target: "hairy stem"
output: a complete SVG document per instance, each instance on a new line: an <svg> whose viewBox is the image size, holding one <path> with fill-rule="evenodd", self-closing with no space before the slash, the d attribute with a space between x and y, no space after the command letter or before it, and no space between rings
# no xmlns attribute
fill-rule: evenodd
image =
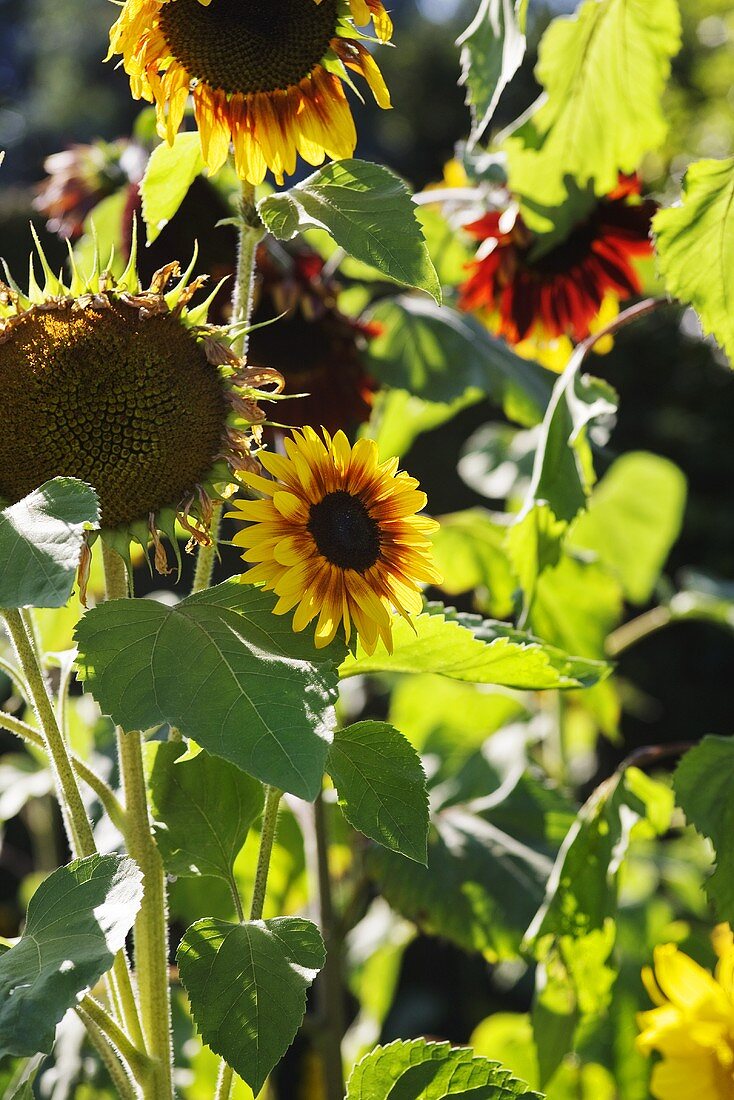
<svg viewBox="0 0 734 1100"><path fill-rule="evenodd" d="M118 755L125 802L125 838L128 852L138 865L143 875L143 901L134 927L134 955L139 994L142 1029L146 1051L152 1060L151 1073L142 1085L144 1100L169 1100L172 1096L172 1051L168 970L168 919L165 876L162 860L152 833L144 773L141 735L138 731L126 732L117 727ZM116 552L104 548L105 575L108 599L125 598L128 590L125 564Z"/></svg>
<svg viewBox="0 0 734 1100"><path fill-rule="evenodd" d="M72 852L75 857L89 856L97 852L91 825L81 795L69 752L58 724L45 678L21 613L16 610L6 610L2 613L39 723L44 748L50 760L67 835Z"/></svg>
<svg viewBox="0 0 734 1100"><path fill-rule="evenodd" d="M262 918L266 893L270 861L275 837L280 800L282 796L282 792L276 788L265 785L265 798L259 854L252 898L250 920L258 920Z"/></svg>
<svg viewBox="0 0 734 1100"><path fill-rule="evenodd" d="M99 1002L94 999L91 995L87 994L80 1003L78 1010L89 1018L106 1037L118 1053L123 1061L130 1069L136 1081L142 1084L146 1081L151 1071L152 1064L150 1058L133 1044L125 1033Z"/></svg>
<svg viewBox="0 0 734 1100"><path fill-rule="evenodd" d="M234 1080L234 1074L232 1069L226 1062L222 1061L220 1065L214 1100L230 1100L231 1091Z"/></svg>
<svg viewBox="0 0 734 1100"><path fill-rule="evenodd" d="M236 278L233 290L232 307L232 324L237 326L237 334L232 345L233 352L241 357L246 355L248 339L247 328L250 323L253 305L257 248L265 233L265 229L258 215L255 203L255 187L243 181L240 204L239 235ZM210 587L214 569L218 536L223 510L221 503L214 506L211 524L211 544L199 548L192 592L200 592Z"/></svg>
<svg viewBox="0 0 734 1100"><path fill-rule="evenodd" d="M111 1080L120 1100L138 1100L139 1093L134 1084L131 1073L121 1060L115 1048L105 1034L80 1005L76 1010L85 1027L89 1039L99 1055L109 1074Z"/></svg>
<svg viewBox="0 0 734 1100"><path fill-rule="evenodd" d="M317 979L315 989L320 1020L318 1035L324 1074L325 1100L344 1100L344 1083L341 1045L345 1030L341 959L342 947L335 920L328 856L328 838L324 798L320 793L313 807L313 851L311 872L318 911L318 920L326 949L326 964Z"/></svg>

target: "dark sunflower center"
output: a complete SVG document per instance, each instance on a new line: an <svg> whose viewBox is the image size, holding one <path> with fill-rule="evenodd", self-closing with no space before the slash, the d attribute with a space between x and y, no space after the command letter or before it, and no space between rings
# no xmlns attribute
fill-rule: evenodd
<svg viewBox="0 0 734 1100"><path fill-rule="evenodd" d="M207 7L197 0L170 0L161 6L160 26L172 53L193 78L230 94L239 93L271 92L296 85L313 70L326 53L337 28L337 0L231 0L212 0Z"/></svg>
<svg viewBox="0 0 734 1100"><path fill-rule="evenodd" d="M360 499L342 489L328 494L317 504L311 505L308 527L321 554L331 563L345 569L353 569L362 574L374 564L380 555L380 539L378 523L370 517L367 509Z"/></svg>
<svg viewBox="0 0 734 1100"><path fill-rule="evenodd" d="M0 497L12 503L54 476L74 476L91 484L99 493L103 526L116 527L147 519L150 512L179 505L183 497L204 480L217 459L226 425L227 407L222 380L182 321L169 313L141 319L137 308L113 302L108 309L29 311L0 346Z"/></svg>

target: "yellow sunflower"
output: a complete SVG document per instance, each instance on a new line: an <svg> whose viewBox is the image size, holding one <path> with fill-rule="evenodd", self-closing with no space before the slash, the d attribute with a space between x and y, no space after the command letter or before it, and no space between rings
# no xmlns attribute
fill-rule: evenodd
<svg viewBox="0 0 734 1100"><path fill-rule="evenodd" d="M261 183L268 168L279 180L295 171L297 153L313 166L325 159L351 157L356 144L355 126L342 82L352 85L348 69L364 76L381 108L390 107L390 96L380 72L365 43L371 41L356 28L372 23L381 41L389 41L393 27L381 0L126 0L111 33L110 57L121 53L134 97L156 102L159 134L171 143L182 122L188 96L192 95L204 160L212 172L224 164L232 142L238 175L253 184Z"/></svg>
<svg viewBox="0 0 734 1100"><path fill-rule="evenodd" d="M654 971L648 967L642 972L645 985L657 1007L638 1016L641 1033L637 1040L639 1049L646 1055L656 1050L663 1058L653 1069L651 1094L659 1100L734 1100L734 941L729 925L719 925L714 933L713 942L719 959L714 976L670 943L655 948Z"/></svg>
<svg viewBox="0 0 734 1100"><path fill-rule="evenodd" d="M244 560L257 563L242 576L248 582L259 583L279 596L274 612L282 615L296 608L292 626L299 632L318 616L315 635L317 648L330 644L343 621L347 642L353 626L367 652L372 654L380 638L391 651L393 608L406 618L423 610L419 584L440 581L431 559L429 536L438 526L433 520L416 514L427 504L416 480L398 469L398 458L379 463L376 442L362 438L352 448L343 432L337 432L332 439L323 428L323 439L309 426L284 441L287 457L260 452L261 463L278 481L244 472L241 479L266 497L256 501L235 501L234 518L251 522L233 541L246 548Z"/></svg>

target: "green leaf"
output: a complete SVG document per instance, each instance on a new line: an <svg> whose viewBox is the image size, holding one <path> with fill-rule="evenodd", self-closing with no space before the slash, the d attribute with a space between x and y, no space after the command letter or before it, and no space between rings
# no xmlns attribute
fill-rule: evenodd
<svg viewBox="0 0 734 1100"><path fill-rule="evenodd" d="M300 918L281 918L235 925L208 918L193 924L184 935L177 953L182 982L189 996L193 1017L204 1041L231 1066L256 1094L294 1039L305 1013L307 990L326 960L323 942L316 926Z"/></svg>
<svg viewBox="0 0 734 1100"><path fill-rule="evenodd" d="M115 856L92 856L72 863L55 871L43 881L30 901L25 929L19 942L0 957L0 1059L8 1054L25 1056L50 1052L53 1045L55 1028L66 1012L76 1004L79 994L92 987L110 967L134 922L142 897L142 875L134 862L127 858Z"/></svg>
<svg viewBox="0 0 734 1100"><path fill-rule="evenodd" d="M471 109L473 123L470 141L472 145L479 141L491 122L503 91L522 63L526 48L525 27L528 0L481 0L476 17L456 43L461 47L461 83L467 87L467 103Z"/></svg>
<svg viewBox="0 0 734 1100"><path fill-rule="evenodd" d="M380 645L371 657L360 647L344 661L340 670L342 677L377 672L431 672L468 682L500 685L530 690L587 687L608 675L609 667L602 662L572 657L504 624L472 615L459 615L440 604L430 604L424 613L409 623L397 619L394 625L394 650L392 656Z"/></svg>
<svg viewBox="0 0 734 1100"><path fill-rule="evenodd" d="M363 721L336 732L325 767L337 789L340 805L348 821L357 829L378 843L422 864L426 864L428 821L428 800L425 777L418 755L403 735L392 726L384 722Z"/></svg>
<svg viewBox="0 0 734 1100"><path fill-rule="evenodd" d="M407 186L399 177L384 167L355 159L348 159L329 163L293 188L271 195L260 201L258 211L269 230L279 239L290 240L300 231L310 228L323 229L351 256L376 268L385 275L401 284L423 290L440 303L441 290Z"/></svg>
<svg viewBox="0 0 734 1100"><path fill-rule="evenodd" d="M72 590L86 531L99 526L99 509L96 494L88 485L73 478L59 477L47 482L17 503L0 512L0 608L40 607L61 607L67 602Z"/></svg>
<svg viewBox="0 0 734 1100"><path fill-rule="evenodd" d="M734 739L708 735L702 742L683 756L675 772L674 783L677 801L685 813L688 820L699 832L710 839L716 852L716 868L705 884L706 892L714 904L719 920L734 922L734 853L731 846L732 829L734 825L734 801L731 794L734 777Z"/></svg>
<svg viewBox="0 0 734 1100"><path fill-rule="evenodd" d="M505 547L507 528L493 521L490 512L477 508L440 517L440 527L432 537L434 555L437 567L443 578L441 589L452 597L476 589L481 589L482 608L501 619L509 619L514 611L514 593L516 585Z"/></svg>
<svg viewBox="0 0 734 1100"><path fill-rule="evenodd" d="M78 660L85 686L114 722L128 729L146 729L166 721L209 751L263 781L309 800L319 793L328 746L335 722L333 709L337 693L337 664L345 652L341 642L318 652L309 634L295 634L286 618L272 615L273 596L234 580L187 598L172 607L147 599L110 601L88 612L77 626Z"/></svg>
<svg viewBox="0 0 734 1100"><path fill-rule="evenodd" d="M518 958L523 935L541 903L558 846L570 818L564 799L528 776L516 775L504 780L487 765L480 779L483 797L467 803L437 802L433 809L427 869L384 849L373 848L367 855L367 868L390 905L424 932L449 939L464 950L483 954L492 961Z"/></svg>
<svg viewBox="0 0 734 1100"><path fill-rule="evenodd" d="M250 828L262 811L263 803L262 785L227 761L202 751L190 759L178 761L186 750L183 744L170 742L152 742L145 746L148 787L157 843L168 872L180 876L213 875L231 883L234 862L245 841Z"/></svg>
<svg viewBox="0 0 734 1100"><path fill-rule="evenodd" d="M155 148L150 157L140 186L143 218L146 224L148 243L152 243L177 212L195 178L203 171L204 163L198 131L177 133L171 146L165 140Z"/></svg>
<svg viewBox="0 0 734 1100"><path fill-rule="evenodd" d="M689 165L684 181L682 205L658 212L653 221L653 228L660 272L670 293L683 301L691 304L699 315L704 331L713 334L734 364L734 315L730 304L734 295L734 157L721 160L705 160Z"/></svg>
<svg viewBox="0 0 734 1100"><path fill-rule="evenodd" d="M537 364L514 354L504 342L493 336L473 317L415 296L405 295L395 298L382 300L367 313L366 318L382 326L383 333L369 342L368 358L371 374L387 385L432 402L450 404L476 391L477 396L486 394L503 407L508 417L524 424L534 424L542 419L549 400L555 376Z"/></svg>
<svg viewBox="0 0 734 1100"><path fill-rule="evenodd" d="M599 560L615 572L623 585L627 599L636 604L646 604L651 597L669 553L680 532L686 500L686 480L678 467L664 458L643 452L632 452L616 460L591 495L586 512L580 515L569 534L569 544L594 551Z"/></svg>
<svg viewBox="0 0 734 1100"><path fill-rule="evenodd" d="M512 1100L519 1097L528 1100L543 1100L540 1096L498 1063L474 1054L471 1049L453 1047L448 1043L435 1043L417 1039L409 1042L398 1041L374 1050L355 1066L348 1082L346 1100L443 1100L448 1096L466 1097L475 1100Z"/></svg>
<svg viewBox="0 0 734 1100"><path fill-rule="evenodd" d="M461 411L480 400L482 396L476 391L469 391L461 398L449 404L426 401L400 389L382 389L377 393L369 423L363 428L363 434L377 442L380 455L385 458L405 455L421 433L433 430L450 420Z"/></svg>
<svg viewBox="0 0 734 1100"><path fill-rule="evenodd" d="M660 100L670 71L670 61L680 47L680 19L676 0L586 0L574 16L556 18L541 40L536 76L546 92L529 125L507 141L510 187L522 200L523 216L531 228L542 233L553 226L546 215L562 204L569 191L569 179L582 188L592 184L596 195L606 195L617 187L618 172L635 173L644 154L661 146L668 128Z"/></svg>
<svg viewBox="0 0 734 1100"><path fill-rule="evenodd" d="M598 562L564 552L555 566L547 568L538 579L530 617L530 627L536 635L566 651L571 651L584 657L603 659L605 651L605 640L610 632L621 621L623 610L623 596L618 580L611 572Z"/></svg>

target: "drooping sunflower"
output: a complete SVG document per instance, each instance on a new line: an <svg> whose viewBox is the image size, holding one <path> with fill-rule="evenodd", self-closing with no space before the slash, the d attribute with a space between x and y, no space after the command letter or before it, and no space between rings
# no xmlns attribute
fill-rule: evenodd
<svg viewBox="0 0 734 1100"><path fill-rule="evenodd" d="M339 285L324 273L324 261L317 253L304 248L288 253L279 245L276 253L263 244L258 251L257 269L258 275L253 324L263 326L254 328L249 337L249 358L252 363L265 363L279 371L285 379L284 394L305 396L279 403L274 420L292 427L323 426L332 434L340 429L350 430L369 419L377 385L367 371L365 353L369 340L381 332L380 326L359 321L344 314L337 305Z"/></svg>
<svg viewBox="0 0 734 1100"><path fill-rule="evenodd" d="M191 299L203 282L173 263L158 272L147 290L140 289L134 253L119 283L98 270L85 281L72 263L72 280L66 286L52 272L40 251L46 285L38 286L31 264L31 286L26 294L12 280L0 286L0 390L3 395L3 429L0 435L0 500L12 504L57 475L77 477L93 486L100 500L102 537L129 561L130 540L155 547L155 565L163 573L169 569L160 535L167 535L178 557L175 522L178 518L196 542L208 543L213 500L230 496L237 473L259 468L250 447L258 441L264 414L257 402L283 386L277 371L248 369L206 322L208 300L192 308Z"/></svg>
<svg viewBox="0 0 734 1100"><path fill-rule="evenodd" d="M469 265L469 276L460 289L460 305L464 310L481 313L493 331L523 352L526 341L547 349L553 359L554 350L571 351L571 341L581 341L616 314L620 302L641 292L641 284L633 260L651 255L650 224L656 205L650 200L639 200L639 183L635 177L625 177L614 193L599 201L584 221L574 227L566 239L543 254L535 255L538 239L527 229L516 205L501 211L492 211L463 227L480 242L475 259Z"/></svg>
<svg viewBox="0 0 734 1100"><path fill-rule="evenodd" d="M261 464L277 481L246 472L242 479L265 498L254 501L236 501L232 517L250 524L235 536L234 543L245 548L244 559L254 565L242 576L245 581L261 584L279 597L274 612L282 615L295 609L293 628L299 632L316 618L315 643L321 649L333 640L342 622L347 642L354 628L368 654L374 652L379 639L391 651L393 607L406 619L422 610L420 584L440 581L431 558L429 536L438 527L434 520L417 514L427 502L415 479L398 469L398 458L380 464L375 441L361 439L352 447L342 431L332 437L324 430L322 439L312 428L306 427L285 440L286 456L260 453Z"/></svg>
<svg viewBox="0 0 734 1100"><path fill-rule="evenodd" d="M156 103L159 133L171 143L182 122L188 96L192 95L204 160L213 172L223 165L232 142L238 175L254 184L261 183L269 168L279 181L295 170L297 153L310 164L319 165L327 155L335 159L352 156L356 143L356 130L342 82L351 85L350 69L365 78L381 108L390 107L389 91L358 27L373 23L380 41L389 41L393 28L381 0L127 0L111 32L110 56L121 53L134 96Z"/></svg>
<svg viewBox="0 0 734 1100"><path fill-rule="evenodd" d="M670 943L655 948L654 967L643 970L644 983L656 1007L637 1016L640 1033L636 1043L643 1054L658 1052L663 1058L653 1068L651 1094L659 1100L731 1100L734 1096L734 939L729 925L720 925L714 930L713 943L719 959L714 976Z"/></svg>

